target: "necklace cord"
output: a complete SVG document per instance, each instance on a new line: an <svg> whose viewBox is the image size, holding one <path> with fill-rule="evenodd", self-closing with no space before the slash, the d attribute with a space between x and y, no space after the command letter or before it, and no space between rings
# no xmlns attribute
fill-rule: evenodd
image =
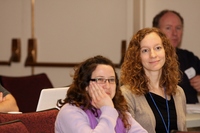
<svg viewBox="0 0 200 133"><path fill-rule="evenodd" d="M168 123L167 127L166 124L162 115L155 101L150 92L149 93L150 96L159 114L165 127L166 132L169 133L170 122L170 118L169 109L167 97L166 90L164 87L164 91L166 102L167 111L168 119Z"/></svg>

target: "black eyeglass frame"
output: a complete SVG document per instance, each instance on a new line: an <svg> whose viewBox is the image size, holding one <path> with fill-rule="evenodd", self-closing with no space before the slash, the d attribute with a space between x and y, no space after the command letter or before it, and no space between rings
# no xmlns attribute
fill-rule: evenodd
<svg viewBox="0 0 200 133"><path fill-rule="evenodd" d="M111 84L115 84L116 83L116 79L114 78L107 79L101 78L92 78L94 79L90 79L90 81L94 81L99 84L105 84L107 81ZM101 81L102 80L104 81Z"/></svg>

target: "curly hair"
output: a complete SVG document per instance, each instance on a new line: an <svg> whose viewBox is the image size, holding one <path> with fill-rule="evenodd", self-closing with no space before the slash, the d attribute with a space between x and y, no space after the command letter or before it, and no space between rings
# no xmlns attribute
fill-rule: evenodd
<svg viewBox="0 0 200 133"><path fill-rule="evenodd" d="M166 60L165 63L162 68L162 72L161 77L159 82L159 86L161 87L165 86L166 88L166 93L169 94L175 94L176 92L177 85L180 79L180 74L179 65L177 60L177 56L175 52L175 50L167 38L164 33L162 33L159 29L155 28L145 28L140 30L133 36L133 37L130 42L124 58L124 61L121 68L121 78L120 80L122 84L130 86L130 90L134 93L138 95L140 95L145 94L149 92L148 86L149 80L144 71L143 66L141 62L140 51L141 47L140 44L142 40L143 40L145 36L153 32L155 33L161 38L162 42L165 52L165 56Z"/></svg>
<svg viewBox="0 0 200 133"><path fill-rule="evenodd" d="M182 25L184 24L184 20L182 16L177 12L173 10L163 10L157 14L153 19L152 26L158 28L159 28L159 22L163 15L164 16L166 13L171 12L175 14L180 18Z"/></svg>
<svg viewBox="0 0 200 133"><path fill-rule="evenodd" d="M89 84L91 77L91 76L93 72L99 64L108 65L112 67L115 73L116 83L116 93L113 99L112 99L114 106L119 113L119 116L122 120L126 128L130 128L130 124L128 122L128 116L126 112L128 111L128 108L127 103L124 98L120 89L119 88L119 80L116 72L115 67L111 60L102 56L98 55L98 56L93 57L86 60L82 62L76 67L74 68L75 72L73 76L73 81L68 91L67 90L67 95L63 102L59 101L60 107L67 103L80 107L84 110L90 109L94 114L98 114L95 112L98 110L94 110L94 108L91 103L91 99L86 90L86 88Z"/></svg>

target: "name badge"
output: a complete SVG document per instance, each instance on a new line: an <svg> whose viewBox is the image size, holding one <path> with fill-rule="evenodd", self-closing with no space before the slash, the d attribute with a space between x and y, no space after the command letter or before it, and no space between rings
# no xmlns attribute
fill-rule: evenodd
<svg viewBox="0 0 200 133"><path fill-rule="evenodd" d="M188 78L189 79L193 78L196 74L196 72L194 68L192 67L189 68L184 71Z"/></svg>

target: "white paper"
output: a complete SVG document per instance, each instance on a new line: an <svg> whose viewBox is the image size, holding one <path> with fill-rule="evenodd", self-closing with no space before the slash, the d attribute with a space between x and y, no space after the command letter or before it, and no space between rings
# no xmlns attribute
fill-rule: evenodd
<svg viewBox="0 0 200 133"><path fill-rule="evenodd" d="M195 113L200 113L200 104L199 103L197 104L188 104L186 105L186 109L188 114Z"/></svg>
<svg viewBox="0 0 200 133"><path fill-rule="evenodd" d="M188 78L189 79L193 78L196 74L196 72L194 68L192 67L189 68L184 71Z"/></svg>

